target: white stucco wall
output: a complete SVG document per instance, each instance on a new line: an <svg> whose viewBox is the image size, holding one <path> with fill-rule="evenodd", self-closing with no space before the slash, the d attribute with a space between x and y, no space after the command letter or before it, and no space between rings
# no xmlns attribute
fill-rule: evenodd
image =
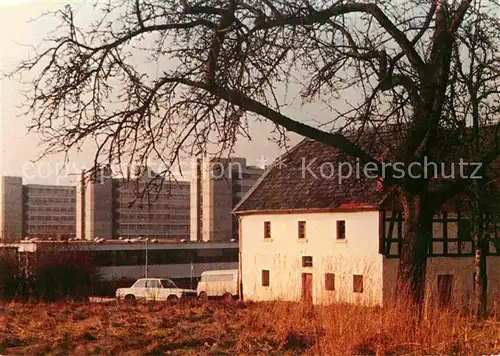
<svg viewBox="0 0 500 356"><path fill-rule="evenodd" d="M300 300L302 292L302 273L313 273L313 303L323 303L341 301L365 304L382 304L382 275L383 257L378 253L379 235L379 211L368 212L328 213L257 215L241 216L241 238L243 297L248 300ZM346 240L336 240L336 220L346 220ZM353 293L353 278L355 274L364 276L364 292L360 293ZM335 291L325 291L325 273L335 273ZM306 238L302 241L298 237L298 221L306 221ZM262 270L270 270L270 287L262 286ZM264 221L271 221L271 239L264 239ZM313 256L313 267L302 267L302 256Z"/></svg>

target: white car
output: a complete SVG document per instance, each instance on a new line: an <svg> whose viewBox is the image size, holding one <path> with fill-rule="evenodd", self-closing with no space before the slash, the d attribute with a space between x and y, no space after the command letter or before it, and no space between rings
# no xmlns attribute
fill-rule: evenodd
<svg viewBox="0 0 500 356"><path fill-rule="evenodd" d="M116 290L116 299L123 299L127 301L143 300L154 301L176 301L180 299L192 298L196 298L197 294L196 290L185 289L179 288L171 279L157 278L142 278L144 279L139 279L129 288L120 288Z"/></svg>

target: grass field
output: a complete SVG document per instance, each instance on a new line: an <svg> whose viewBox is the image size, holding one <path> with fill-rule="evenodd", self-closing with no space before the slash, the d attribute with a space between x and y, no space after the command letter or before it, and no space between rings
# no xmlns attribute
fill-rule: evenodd
<svg viewBox="0 0 500 356"><path fill-rule="evenodd" d="M354 354L358 355L433 354L495 354L500 352L500 323L492 319L478 325L467 317L445 312L431 314L419 325L414 322L412 311L384 310L344 305L310 308L301 304L281 303L250 303L236 302L229 304L210 302L204 304L194 303L175 306L160 304L79 304L71 303L29 304L13 303L0 305L0 355L7 355L121 355L339 355Z"/></svg>

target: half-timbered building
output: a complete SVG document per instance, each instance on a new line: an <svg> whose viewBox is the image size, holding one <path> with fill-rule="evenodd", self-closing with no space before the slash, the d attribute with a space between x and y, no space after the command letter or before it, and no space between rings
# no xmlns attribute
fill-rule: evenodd
<svg viewBox="0 0 500 356"><path fill-rule="evenodd" d="M344 156L336 149L306 138L274 163L234 210L240 221L240 267L243 298L249 300L308 300L318 304L339 301L381 306L393 299L405 222L393 194L384 190L378 179L356 171L357 161ZM434 217L432 234L428 251L426 281L429 300L434 298L442 303L471 303L474 287L474 249L470 221L449 203ZM495 299L500 291L500 252L497 234L490 236L487 260L489 302ZM387 147L380 145L369 148L379 160L383 160L388 151ZM368 140L364 145L375 145L374 140ZM349 164L354 171L348 175Z"/></svg>

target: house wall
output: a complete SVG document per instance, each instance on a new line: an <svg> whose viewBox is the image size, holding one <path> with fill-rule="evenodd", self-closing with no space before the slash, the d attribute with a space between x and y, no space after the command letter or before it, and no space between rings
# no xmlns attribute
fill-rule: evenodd
<svg viewBox="0 0 500 356"><path fill-rule="evenodd" d="M426 284L426 300L432 304L437 300L438 288L438 275L453 275L452 300L453 304L459 306L471 306L473 296L474 256L455 257L451 256L439 256L437 257L429 257L427 261ZM437 254L473 254L472 241L457 241L459 235L458 231L457 214L453 213L447 213L446 217L442 214L434 215L432 253ZM395 288L399 258L384 258L383 267L384 282L383 287L384 303L390 303L395 295ZM500 256L487 256L488 274L488 302L491 307L494 298L498 300L498 295L500 291ZM398 232L398 222L392 228L392 237L396 239ZM397 254L397 243L392 243L391 248L391 254ZM386 224L386 237L390 234L390 224ZM489 250L494 252L495 248L492 242ZM399 230L404 231L405 221ZM452 240L445 245L444 239ZM447 222L443 224L445 217ZM387 216L391 216L390 211Z"/></svg>
<svg viewBox="0 0 500 356"><path fill-rule="evenodd" d="M274 300L299 301L302 294L302 273L313 273L313 303L325 303L337 301L351 302L363 304L382 304L383 257L379 253L379 214L376 210L368 212L256 215L241 216L241 262L243 290L243 299L259 301ZM346 240L336 240L336 220L346 220ZM362 293L353 293L353 278L354 274L363 276L364 289ZM325 273L335 273L335 291L325 291ZM306 239L298 239L298 221L306 221ZM262 270L270 270L270 286L262 286ZM271 221L271 239L264 239L264 221ZM313 256L313 267L302 267L302 256Z"/></svg>
<svg viewBox="0 0 500 356"><path fill-rule="evenodd" d="M473 281L474 271L474 257L430 257L427 262L426 289L426 301L428 305L432 305L437 301L438 287L438 276L448 274L453 276L452 293L452 304L458 306L472 306L474 287ZM488 285L488 302L489 308L493 306L494 301L500 301L500 256L487 256L487 263ZM384 278L383 287L384 301L387 305L394 297L399 259L395 258L384 258L383 265L383 272Z"/></svg>

